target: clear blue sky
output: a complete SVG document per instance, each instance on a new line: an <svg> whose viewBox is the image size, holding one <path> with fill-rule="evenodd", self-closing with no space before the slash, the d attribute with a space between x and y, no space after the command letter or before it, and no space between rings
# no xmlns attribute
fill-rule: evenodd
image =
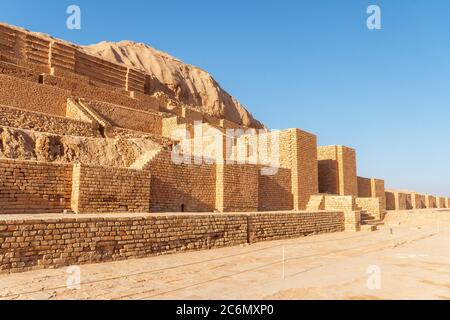
<svg viewBox="0 0 450 320"><path fill-rule="evenodd" d="M38 1L0 0L0 20L82 44L90 44L105 40L117 41L127 39L146 43L210 72L226 90L236 97L259 119L273 129L297 127L317 134L320 145L341 144L356 148L358 153L358 171L361 176L385 178L388 187L413 189L419 192L450 195L450 0L377 0L239 1L175 0L169 1L129 0L120 5L119 1L85 0L42 0ZM82 31L66 30L66 9L69 4L78 4L82 11ZM366 25L366 10L369 4L378 4L382 11L382 30L367 30Z"/></svg>

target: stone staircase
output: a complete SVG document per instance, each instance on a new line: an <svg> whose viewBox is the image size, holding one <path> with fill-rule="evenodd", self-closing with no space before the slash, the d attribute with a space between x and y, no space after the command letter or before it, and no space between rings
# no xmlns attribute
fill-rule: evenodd
<svg viewBox="0 0 450 320"><path fill-rule="evenodd" d="M370 232L378 230L378 227L384 225L384 223L380 220L375 218L369 214L365 211L361 211L361 230L364 231Z"/></svg>
<svg viewBox="0 0 450 320"><path fill-rule="evenodd" d="M377 230L379 226L384 224L381 220L377 219L371 215L366 211L359 207L354 204L354 208L355 212L360 212L360 226L361 231L372 232ZM312 211L323 210L327 209L326 206L326 195L320 194L311 196L309 201L307 205L307 211ZM330 209L332 208L327 208Z"/></svg>
<svg viewBox="0 0 450 320"><path fill-rule="evenodd" d="M151 161L156 158L156 157L162 150L162 148L156 148L158 149L153 149L148 151L144 153L139 157L136 160L129 168L131 169L142 170L146 169Z"/></svg>
<svg viewBox="0 0 450 320"><path fill-rule="evenodd" d="M311 196L309 201L307 205L307 211L325 210L325 197L322 195L315 195Z"/></svg>

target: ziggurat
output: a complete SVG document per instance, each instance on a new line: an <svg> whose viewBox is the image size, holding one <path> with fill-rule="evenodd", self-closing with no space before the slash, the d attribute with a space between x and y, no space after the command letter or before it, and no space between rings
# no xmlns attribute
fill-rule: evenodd
<svg viewBox="0 0 450 320"><path fill-rule="evenodd" d="M218 118L186 106L153 89L152 78L144 72L89 55L70 43L33 34L0 23L0 272L19 272L33 269L135 258L180 251L204 249L304 236L329 232L375 230L387 210L450 208L450 199L406 191L385 190L384 180L357 177L356 150L343 146L318 147L316 136L296 128L275 132L247 127L224 118ZM178 164L173 161L174 150L192 160ZM191 152L200 144L203 153ZM275 171L264 173L271 166Z"/></svg>

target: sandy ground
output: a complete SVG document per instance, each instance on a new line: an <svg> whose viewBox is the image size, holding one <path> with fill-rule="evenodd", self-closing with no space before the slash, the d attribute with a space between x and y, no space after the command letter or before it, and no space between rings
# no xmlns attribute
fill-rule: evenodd
<svg viewBox="0 0 450 320"><path fill-rule="evenodd" d="M0 299L7 299L450 299L450 210L425 210L389 214L385 224L379 231L371 233L337 233L283 241L260 243L253 245L171 255L135 260L80 266L81 282L79 289L67 289L68 268L34 271L25 273L0 276Z"/></svg>

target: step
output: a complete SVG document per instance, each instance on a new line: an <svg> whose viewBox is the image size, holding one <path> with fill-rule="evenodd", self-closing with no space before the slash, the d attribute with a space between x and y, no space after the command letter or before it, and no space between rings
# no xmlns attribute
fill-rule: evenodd
<svg viewBox="0 0 450 320"><path fill-rule="evenodd" d="M377 226L375 225L361 225L361 231L364 232L373 232L378 230Z"/></svg>

